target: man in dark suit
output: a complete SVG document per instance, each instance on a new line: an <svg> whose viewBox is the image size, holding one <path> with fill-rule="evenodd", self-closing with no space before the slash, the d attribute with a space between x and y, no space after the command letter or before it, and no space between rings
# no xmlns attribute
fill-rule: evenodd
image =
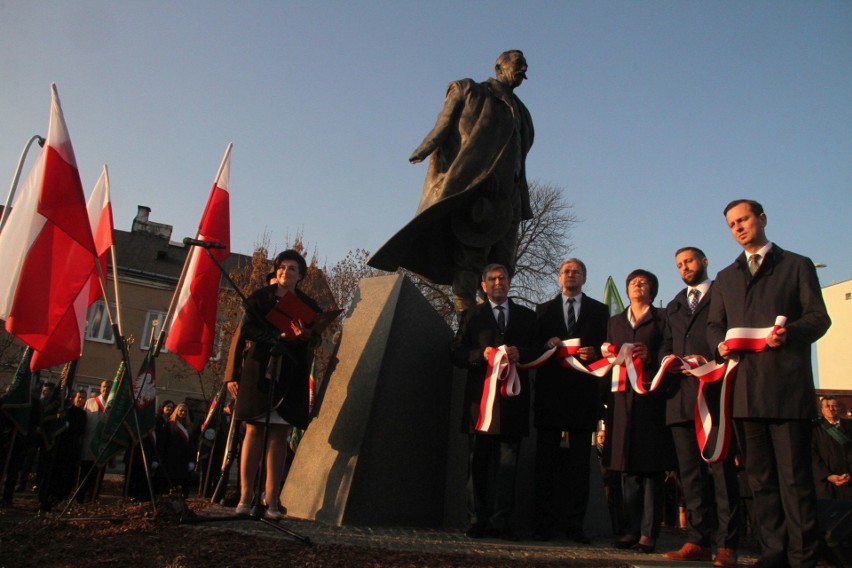
<svg viewBox="0 0 852 568"><path fill-rule="evenodd" d="M840 402L833 396L824 396L820 402L821 416L814 429L812 445L813 453L813 466L818 498L852 501L852 422L840 419Z"/></svg>
<svg viewBox="0 0 852 568"><path fill-rule="evenodd" d="M497 347L506 346L509 363L514 364L533 360L543 351L535 347L535 312L508 299L510 280L506 266L491 263L483 269L481 286L487 297L485 302L475 305L465 312L453 343L452 358L455 366L468 369L463 407L462 432L469 434L468 508L471 524L466 534L477 539L489 535L508 540L517 540L510 525L515 499L515 479L521 439L529 434L530 388L526 371L519 369L520 391L516 396L503 397L498 392L493 410L494 425L487 434L476 430L489 359Z"/></svg>
<svg viewBox="0 0 852 568"><path fill-rule="evenodd" d="M678 459L678 474L684 497L688 528L687 541L680 550L666 553L665 557L672 560L710 561L712 555L711 544L714 527L717 552L714 566L732 567L736 565L739 534L740 501L733 451L722 461L708 466L701 457L696 435L695 412L699 381L679 364L675 363L669 367L670 374L667 378L666 422L672 433ZM660 358L673 354L682 358L694 356L701 364L714 357L707 343L706 328L710 302L709 297L712 284L707 275L708 260L703 252L695 247L683 247L676 252L676 265L682 279L687 287L679 292L666 308L667 318ZM720 397L720 383L705 386L707 395Z"/></svg>
<svg viewBox="0 0 852 568"><path fill-rule="evenodd" d="M558 511L566 510L567 538L586 545L591 541L582 529L588 503L592 436L602 415L604 388L599 379L571 368L562 367L556 359L551 359L537 371L535 382L534 419L537 435L535 476L536 482L536 524L534 536L535 540L549 540ZM586 266L580 259L572 258L561 263L559 280L563 292L553 299L537 307L539 345L552 347L567 339L580 338L581 344L579 358L587 363L600 357L600 347L606 339L609 311L605 305L583 294L582 288L586 281ZM556 508L554 498L557 482L564 483L567 501Z"/></svg>
<svg viewBox="0 0 852 568"><path fill-rule="evenodd" d="M744 250L734 263L719 273L712 289L707 335L710 347L724 360L738 354L740 360L733 386L733 418L737 421L739 445L744 457L747 476L754 498L754 521L761 548L760 566L816 566L818 542L811 452L812 421L816 415L811 353L811 345L826 332L830 324L814 265L810 259L782 249L768 240L765 234L767 218L760 203L750 200L735 200L725 208L724 214L732 235ZM772 328L778 315L786 317L786 323L766 336L767 349L759 352L733 352L723 343L727 330L734 328Z"/></svg>

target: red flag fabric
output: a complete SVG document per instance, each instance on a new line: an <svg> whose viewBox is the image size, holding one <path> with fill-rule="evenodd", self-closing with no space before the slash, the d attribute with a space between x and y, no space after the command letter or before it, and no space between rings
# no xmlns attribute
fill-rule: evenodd
<svg viewBox="0 0 852 568"><path fill-rule="evenodd" d="M107 166L104 165L101 175L92 192L88 201L87 207L90 224L94 239L95 248L103 277L106 278L109 249L114 245L114 224L111 204ZM103 296L103 291L98 280L98 273L96 269L92 275L87 306L88 307Z"/></svg>
<svg viewBox="0 0 852 568"><path fill-rule="evenodd" d="M88 282L93 270L95 249L77 165L55 85L51 85L52 101L48 135L42 152L25 183L0 237L0 266L4 266L0 279L0 317L5 319L6 330L36 350L30 369L37 370L79 358L82 346L82 335L79 330L75 302Z"/></svg>
<svg viewBox="0 0 852 568"><path fill-rule="evenodd" d="M212 354L216 332L216 316L221 272L201 247L192 247L188 254L187 270L179 293L165 344L166 348L179 356L196 371L201 371ZM209 250L220 263L226 259L230 251L229 188L230 153L232 147L229 143L200 222L197 239L222 243L226 248Z"/></svg>
<svg viewBox="0 0 852 568"><path fill-rule="evenodd" d="M113 243L113 222L106 165L89 198L87 206L88 220L94 239L95 250L101 267L101 274L106 274L107 255ZM53 334L59 337L79 336L81 349L85 331L88 308L104 295L94 261L92 261L92 271L89 281L81 290L73 305L73 309L69 310L59 323ZM46 353L38 351L33 353L32 365L34 369L41 369L66 362L56 360L57 357L66 357L62 350L52 350Z"/></svg>

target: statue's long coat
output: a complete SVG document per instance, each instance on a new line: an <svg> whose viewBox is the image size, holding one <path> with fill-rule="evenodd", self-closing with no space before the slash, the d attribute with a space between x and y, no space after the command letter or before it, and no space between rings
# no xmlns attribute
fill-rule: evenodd
<svg viewBox="0 0 852 568"><path fill-rule="evenodd" d="M450 223L451 212L467 206L476 195L476 190L490 175L502 188L514 183L521 195L521 219L532 218L525 168L526 156L533 142L534 131L530 114L518 97L504 91L494 78L480 84L468 78L450 83L443 108L434 127L414 153L431 153L428 171L420 201L415 217L374 254L367 264L388 271L403 267L438 284L451 284L453 279L452 251L456 241ZM521 163L514 164L516 153L512 135L516 127L519 133L518 143Z"/></svg>

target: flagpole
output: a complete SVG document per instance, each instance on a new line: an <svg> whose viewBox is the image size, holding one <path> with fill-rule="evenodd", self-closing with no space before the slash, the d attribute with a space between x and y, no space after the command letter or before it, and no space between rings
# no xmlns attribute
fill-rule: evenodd
<svg viewBox="0 0 852 568"><path fill-rule="evenodd" d="M33 135L25 146L20 157L9 191L2 215L0 218L0 231L2 231L10 212L10 207L16 191L23 165L29 150L33 142L37 141L40 147L44 147L45 138L39 135Z"/></svg>
<svg viewBox="0 0 852 568"><path fill-rule="evenodd" d="M155 496L148 461L147 453L144 446L138 415L137 397L141 394L144 387L144 383L148 380L149 373L146 374L137 392L133 393L132 375L127 387L131 389L132 410L135 428L140 451L142 457L143 467L151 499L152 506L154 514L157 512L156 507ZM149 341L149 351L151 348L151 343L157 323L155 319L152 324ZM131 466L132 468L133 450L131 445Z"/></svg>
<svg viewBox="0 0 852 568"><path fill-rule="evenodd" d="M195 251L190 247L185 259L184 264L176 286L174 291L166 314L163 320L163 324L157 337L153 356L158 357L164 342L167 323L171 320L177 297L182 287L192 255ZM197 231L196 236L199 236Z"/></svg>
<svg viewBox="0 0 852 568"><path fill-rule="evenodd" d="M121 303L119 294L118 279L118 266L116 256L114 240L110 247L110 252L112 263L112 267L114 286L114 294L116 305L116 321L118 334L123 338L122 332L123 328L121 314ZM110 211L111 209L111 202L108 169L104 163L105 182L107 199L110 203ZM107 296L104 289L104 294L105 304ZM98 264L100 271L100 262Z"/></svg>

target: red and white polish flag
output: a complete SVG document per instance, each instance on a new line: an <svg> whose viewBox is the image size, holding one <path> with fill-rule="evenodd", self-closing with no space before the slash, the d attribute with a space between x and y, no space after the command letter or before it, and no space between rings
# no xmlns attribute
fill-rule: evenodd
<svg viewBox="0 0 852 568"><path fill-rule="evenodd" d="M37 370L79 358L82 346L82 336L77 325L76 301L89 281L94 267L95 249L78 169L55 85L51 85L52 99L49 127L45 145L23 186L0 237L0 317L6 320L5 329L38 352L33 358L30 369ZM85 322L85 308L81 316Z"/></svg>
<svg viewBox="0 0 852 568"><path fill-rule="evenodd" d="M188 266L177 300L165 345L168 350L175 353L197 371L201 372L212 354L216 333L216 318L221 271L205 252L198 247L191 247ZM233 145L229 144L210 193L199 227L197 239L225 244L225 248L209 249L218 262L224 262L230 251L229 192L230 152Z"/></svg>

